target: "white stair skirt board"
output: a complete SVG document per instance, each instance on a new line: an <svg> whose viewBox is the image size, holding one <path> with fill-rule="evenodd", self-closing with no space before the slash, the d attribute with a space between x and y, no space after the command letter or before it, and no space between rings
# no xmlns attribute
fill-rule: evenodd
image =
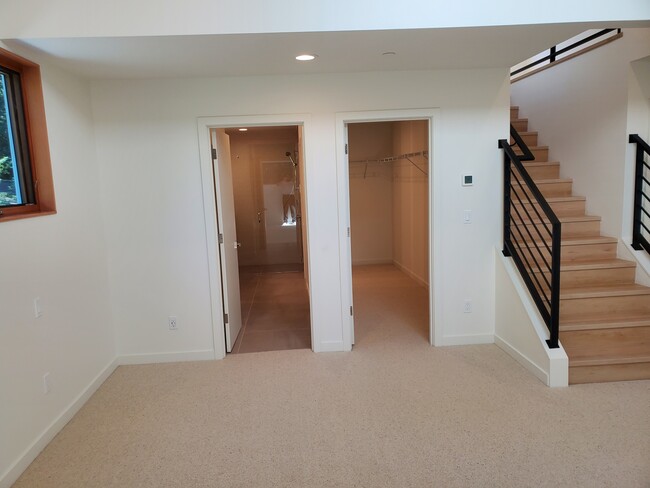
<svg viewBox="0 0 650 488"><path fill-rule="evenodd" d="M114 371L120 363L119 356L106 365L102 370L41 434L9 468L4 473L0 474L0 488L9 488L36 458L39 454L54 438Z"/></svg>
<svg viewBox="0 0 650 488"><path fill-rule="evenodd" d="M622 259L633 261L637 263L635 278L636 283L646 286L650 286L650 255L644 250L637 251L633 249L630 243L632 239L632 237L619 239L617 248L618 256Z"/></svg>
<svg viewBox="0 0 650 488"><path fill-rule="evenodd" d="M495 288L496 292L495 329L495 343L548 386L553 387L568 386L568 358L563 348L549 349L545 341L549 338L549 332L525 286L523 281L511 258L505 258L500 250L495 248Z"/></svg>

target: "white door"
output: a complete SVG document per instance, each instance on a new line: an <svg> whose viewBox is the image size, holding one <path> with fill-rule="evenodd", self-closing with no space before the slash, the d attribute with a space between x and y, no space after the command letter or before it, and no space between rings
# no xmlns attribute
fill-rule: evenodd
<svg viewBox="0 0 650 488"><path fill-rule="evenodd" d="M227 352L231 352L242 326L238 261L238 250L239 244L236 237L235 214L229 137L223 129L212 129L211 137L214 158L213 165L219 238L220 259L226 343Z"/></svg>
<svg viewBox="0 0 650 488"><path fill-rule="evenodd" d="M347 252L346 259L348 260L347 267L349 271L348 281L350 289L348 294L350 303L350 322L351 344L354 345L355 341L354 319L353 310L353 289L352 266L351 232L350 221L351 223L350 194L349 167L348 132L348 124L345 124L344 132L345 154L346 179L347 183L347 200L346 204L347 212Z"/></svg>

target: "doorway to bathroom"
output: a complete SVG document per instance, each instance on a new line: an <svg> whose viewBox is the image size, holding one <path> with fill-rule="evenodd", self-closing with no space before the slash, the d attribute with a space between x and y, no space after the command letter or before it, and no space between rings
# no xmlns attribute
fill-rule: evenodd
<svg viewBox="0 0 650 488"><path fill-rule="evenodd" d="M218 233L219 274L221 283L225 344L226 352L234 354L292 349L311 348L310 306L306 252L306 218L304 190L304 152L302 148L302 125L280 126L244 126L210 129L212 146L215 199Z"/></svg>

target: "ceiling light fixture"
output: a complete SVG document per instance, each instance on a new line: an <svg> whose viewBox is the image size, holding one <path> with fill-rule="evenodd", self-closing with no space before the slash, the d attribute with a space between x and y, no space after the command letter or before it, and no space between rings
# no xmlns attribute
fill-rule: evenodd
<svg viewBox="0 0 650 488"><path fill-rule="evenodd" d="M248 131L248 128L239 128L238 130L241 132L245 132Z"/></svg>
<svg viewBox="0 0 650 488"><path fill-rule="evenodd" d="M296 58L295 59L299 61L310 61L315 59L316 57L315 55L307 54L303 54L296 56Z"/></svg>

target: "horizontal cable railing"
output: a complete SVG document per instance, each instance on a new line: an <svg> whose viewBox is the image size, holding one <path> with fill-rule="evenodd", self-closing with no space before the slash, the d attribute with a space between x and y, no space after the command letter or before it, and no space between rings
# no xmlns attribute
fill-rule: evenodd
<svg viewBox="0 0 650 488"><path fill-rule="evenodd" d="M570 58L606 43L622 37L622 31L619 27L618 29L602 29L592 33L588 31L567 41L576 40L567 45L559 44L548 49L531 58L529 62L524 61L524 66L517 65L512 68L510 73L511 81L515 81L537 71L548 67L559 62Z"/></svg>
<svg viewBox="0 0 650 488"><path fill-rule="evenodd" d="M513 145L504 139L499 141L499 147L504 150L504 211L503 234L503 254L508 257L512 257L538 309L550 332L550 339L546 341L550 349L559 347L560 258L561 248L561 223L524 166L523 161L532 161L535 157L511 124L510 131Z"/></svg>
<svg viewBox="0 0 650 488"><path fill-rule="evenodd" d="M637 134L631 134L629 137L629 143L636 143L635 172L634 210L633 227L633 238L632 247L636 250L640 250L644 249L650 254L650 164L648 161L650 154L650 145Z"/></svg>

